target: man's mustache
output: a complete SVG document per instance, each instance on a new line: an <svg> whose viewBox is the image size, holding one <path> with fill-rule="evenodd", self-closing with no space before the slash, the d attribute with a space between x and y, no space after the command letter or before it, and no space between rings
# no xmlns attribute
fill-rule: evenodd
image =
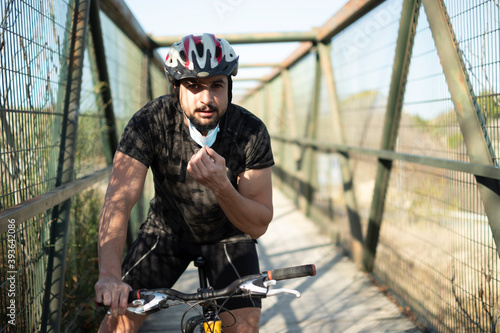
<svg viewBox="0 0 500 333"><path fill-rule="evenodd" d="M219 110L220 109L216 106L210 104L203 107L197 108L193 111L197 112L218 112Z"/></svg>

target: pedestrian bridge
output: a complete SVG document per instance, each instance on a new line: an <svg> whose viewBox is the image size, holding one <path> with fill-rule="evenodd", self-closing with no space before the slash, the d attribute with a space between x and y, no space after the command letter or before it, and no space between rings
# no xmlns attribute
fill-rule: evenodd
<svg viewBox="0 0 500 333"><path fill-rule="evenodd" d="M469 1L437 0L349 0L336 14L310 31L220 35L234 45L295 43L296 49L280 62L252 63L242 59L240 68L267 68L267 74L257 79L238 75L234 82L234 102L252 111L265 122L271 135L274 157L275 220L259 245L263 269L313 262L318 266L318 276L288 282L303 293L303 298L291 300L285 295L264 301L262 332L411 332L419 328L441 332L500 331L499 277L500 209L500 86L498 80L500 69L500 5L497 0ZM131 115L148 101L169 91L159 51L180 36L148 36L123 0L75 0L5 1L0 4L0 104L0 259L0 332L93 332L105 313L93 304L93 287L97 277L97 226L112 160L120 134ZM130 219L129 239L131 243L145 214L153 191L150 180ZM151 316L143 330L173 329L176 319L156 320ZM189 290L195 282L191 270L182 281ZM177 315L166 310L160 316Z"/></svg>

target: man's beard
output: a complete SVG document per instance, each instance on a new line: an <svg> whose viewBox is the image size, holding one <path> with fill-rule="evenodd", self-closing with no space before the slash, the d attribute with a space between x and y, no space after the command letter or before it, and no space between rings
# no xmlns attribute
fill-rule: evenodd
<svg viewBox="0 0 500 333"><path fill-rule="evenodd" d="M218 125L219 121L219 111L217 107L209 106L210 111L215 112L215 117L210 120L210 122L206 123L201 123L194 115L197 111L201 111L201 108L200 110L196 110L193 114L193 116L189 117L186 115L189 119L191 123L200 133L207 132L213 129Z"/></svg>

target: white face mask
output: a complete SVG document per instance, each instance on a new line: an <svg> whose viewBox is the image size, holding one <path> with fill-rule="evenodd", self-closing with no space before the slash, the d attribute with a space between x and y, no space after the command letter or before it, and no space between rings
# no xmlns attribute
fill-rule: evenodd
<svg viewBox="0 0 500 333"><path fill-rule="evenodd" d="M187 116L185 116L188 122L189 126L190 135L193 140L202 147L206 146L211 147L215 141L218 133L220 131L219 127L219 123L214 129L209 130L206 136L204 137L195 127L191 122Z"/></svg>

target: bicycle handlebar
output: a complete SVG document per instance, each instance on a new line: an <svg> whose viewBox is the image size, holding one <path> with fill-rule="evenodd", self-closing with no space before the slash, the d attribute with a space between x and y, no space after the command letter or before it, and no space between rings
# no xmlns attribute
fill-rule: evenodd
<svg viewBox="0 0 500 333"><path fill-rule="evenodd" d="M206 300L246 294L255 297L263 297L286 293L294 294L300 298L300 293L294 290L282 289L269 290L269 286L274 285L275 281L315 275L317 270L313 264L306 265L269 270L262 273L246 276L238 279L223 289L215 290L211 288L199 289L197 293L185 293L169 288L163 288L144 290L136 290L130 292L128 302L136 305L140 305L140 310L136 308L128 308L129 311L141 314L151 313L160 309L160 305L164 304L168 299L179 300L187 302L192 301L202 301ZM140 304L133 303L138 300Z"/></svg>

